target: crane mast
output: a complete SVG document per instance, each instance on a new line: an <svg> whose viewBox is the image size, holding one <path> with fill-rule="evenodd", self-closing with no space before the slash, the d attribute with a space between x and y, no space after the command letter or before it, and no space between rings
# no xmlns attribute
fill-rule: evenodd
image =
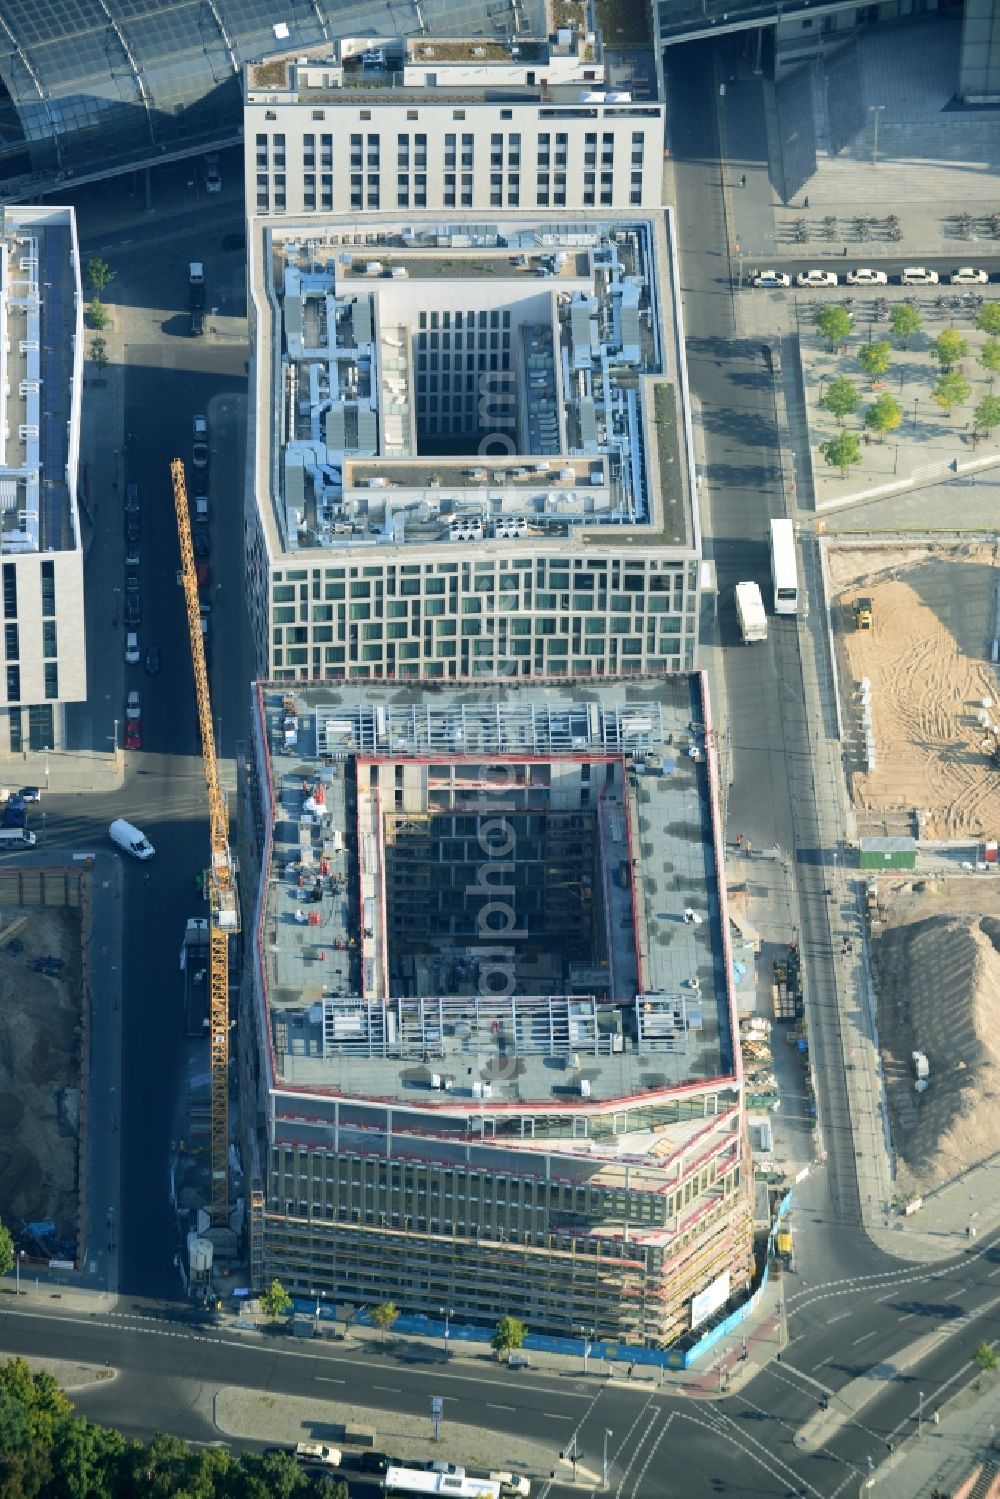
<svg viewBox="0 0 1000 1499"><path fill-rule="evenodd" d="M181 561L181 570L188 624L208 802L210 829L210 867L206 873L205 888L210 906L209 1017L211 1098L211 1216L213 1227L225 1226L228 1221L229 1196L228 1187L229 938L239 931L240 919L235 867L229 844L228 804L220 785L194 554L184 465L181 459L172 460L171 470Z"/></svg>

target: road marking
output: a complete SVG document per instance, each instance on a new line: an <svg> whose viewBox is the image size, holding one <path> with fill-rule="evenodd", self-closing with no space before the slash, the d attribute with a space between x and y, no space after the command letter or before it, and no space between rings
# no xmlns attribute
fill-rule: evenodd
<svg viewBox="0 0 1000 1499"><path fill-rule="evenodd" d="M316 1378L317 1382L325 1382L343 1385L346 1384L346 1380L327 1376L321 1376L317 1375Z"/></svg>
<svg viewBox="0 0 1000 1499"><path fill-rule="evenodd" d="M402 1390L398 1387L389 1387L376 1385L372 1385L372 1389L392 1393L402 1393Z"/></svg>
<svg viewBox="0 0 1000 1499"><path fill-rule="evenodd" d="M969 1288L968 1286L957 1289L955 1292L944 1298L946 1302L955 1300L964 1295L968 1292Z"/></svg>
<svg viewBox="0 0 1000 1499"><path fill-rule="evenodd" d="M828 1319L828 1324L832 1324L851 1316L852 1312L849 1310Z"/></svg>
<svg viewBox="0 0 1000 1499"><path fill-rule="evenodd" d="M488 1408L509 1411L513 1411L516 1409L514 1406L490 1402L486 1402Z"/></svg>
<svg viewBox="0 0 1000 1499"><path fill-rule="evenodd" d="M877 1330L872 1330L853 1341L852 1346L857 1346L875 1335Z"/></svg>
<svg viewBox="0 0 1000 1499"><path fill-rule="evenodd" d="M1000 1275L1000 1265L995 1269L987 1273L987 1278L992 1279L999 1275Z"/></svg>
<svg viewBox="0 0 1000 1499"><path fill-rule="evenodd" d="M911 1312L901 1315L896 1321L901 1322L907 1320L917 1314Z"/></svg>
<svg viewBox="0 0 1000 1499"><path fill-rule="evenodd" d="M572 1416L560 1413L555 1413L543 1411L542 1414L549 1419L556 1420L574 1420Z"/></svg>
<svg viewBox="0 0 1000 1499"><path fill-rule="evenodd" d="M893 1298L898 1293L894 1290L883 1296L876 1298L876 1304L880 1304Z"/></svg>

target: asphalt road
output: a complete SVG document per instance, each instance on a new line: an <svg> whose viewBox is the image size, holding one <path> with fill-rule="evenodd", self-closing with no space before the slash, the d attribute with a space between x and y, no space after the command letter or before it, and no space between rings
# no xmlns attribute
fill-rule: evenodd
<svg viewBox="0 0 1000 1499"><path fill-rule="evenodd" d="M610 1428L611 1487L617 1499L654 1499L703 1493L832 1496L886 1458L888 1441L897 1443L912 1431L921 1390L926 1414L971 1372L971 1355L980 1341L1000 1337L1000 1247L994 1241L935 1270L905 1266L822 1285L791 1276L786 1283L790 1340L781 1362L762 1372L742 1393L718 1402L700 1402L638 1382L582 1376L580 1369L553 1378L533 1369L525 1380L485 1361L471 1367L455 1358L444 1368L438 1348L348 1343L301 1344L289 1338L201 1330L182 1312L64 1317L12 1308L5 1297L0 1318L2 1350L110 1363L119 1376L78 1396L80 1412L140 1437L165 1428L198 1443L221 1439L211 1420L212 1392L227 1385L364 1406L427 1417L429 1389L445 1398L445 1420L527 1437L551 1448L554 1462L575 1436L588 1466L596 1466L605 1428ZM800 1452L794 1435L825 1399L836 1410L838 1391L864 1371L893 1357L917 1337L940 1327L953 1332L816 1453Z"/></svg>
<svg viewBox="0 0 1000 1499"><path fill-rule="evenodd" d="M118 1285L123 1292L169 1297L182 1293L173 1258L181 1244L171 1185L176 1144L186 1131L189 1080L207 1069L206 1047L183 1038L179 956L185 920L205 912L193 881L208 859L207 811L186 616L177 576L179 553L169 463L177 455L190 464L193 415L209 416L212 553L210 671L214 718L223 753L230 756L243 735L248 698L242 561L243 441L247 347L239 336L187 336L188 262L204 260L209 303L237 316L244 311L242 251L222 247L242 231L242 195L225 166L222 199L199 197L181 167L157 175L154 212L136 221L125 178L88 188L77 205L83 256L100 253L116 273L112 291L125 340L124 431L106 434L117 458L113 484L95 493L93 532L86 539L89 702L70 712L75 746L110 750L116 718L122 744L125 692L137 687L143 699L143 750L125 755L125 782L120 792L46 797L48 847L93 848L113 817L124 816L146 831L158 853L147 866L124 860L123 1057L120 1118L121 1180ZM163 665L155 677L123 661L124 485L136 482L140 496L141 651L159 645Z"/></svg>

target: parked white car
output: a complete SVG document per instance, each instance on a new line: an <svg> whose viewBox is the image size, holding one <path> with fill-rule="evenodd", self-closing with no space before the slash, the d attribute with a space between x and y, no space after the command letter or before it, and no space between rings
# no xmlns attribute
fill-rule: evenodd
<svg viewBox="0 0 1000 1499"><path fill-rule="evenodd" d="M814 288L835 287L839 284L839 277L833 272L816 268L800 272L796 275L796 282L799 287L810 287Z"/></svg>
<svg viewBox="0 0 1000 1499"><path fill-rule="evenodd" d="M758 272L753 281L754 287L771 288L788 288L791 283L790 276L784 273L780 273L772 269Z"/></svg>
<svg viewBox="0 0 1000 1499"><path fill-rule="evenodd" d="M878 285L883 286L888 284L888 278L887 273L871 268L862 267L848 273L845 279L848 285Z"/></svg>
<svg viewBox="0 0 1000 1499"><path fill-rule="evenodd" d="M903 285L937 285L939 281L938 273L923 267L907 267L902 270L901 281Z"/></svg>
<svg viewBox="0 0 1000 1499"><path fill-rule="evenodd" d="M986 270L969 267L961 267L951 274L950 281L952 285L979 285L988 283L989 275Z"/></svg>
<svg viewBox="0 0 1000 1499"><path fill-rule="evenodd" d="M131 631L126 633L125 654L125 658L126 664L132 665L137 664L140 660L140 655L139 640L137 632Z"/></svg>

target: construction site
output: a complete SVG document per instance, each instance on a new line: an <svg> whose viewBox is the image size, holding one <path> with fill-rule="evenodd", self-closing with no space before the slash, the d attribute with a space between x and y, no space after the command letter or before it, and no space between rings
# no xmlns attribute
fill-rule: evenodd
<svg viewBox="0 0 1000 1499"><path fill-rule="evenodd" d="M0 1013L0 1121L5 1145L0 1155L0 1219L11 1230L16 1246L30 1257L75 1260L78 1246L78 1173L81 1126L81 1060L83 1049L81 922L76 878L66 883L55 872L38 870L27 873L4 871L0 879Z"/></svg>
<svg viewBox="0 0 1000 1499"><path fill-rule="evenodd" d="M848 781L859 833L967 843L995 838L1000 830L1000 786L997 729L1000 724L1000 680L993 651L1000 629L1000 576L994 544L891 546L875 544L826 547L836 658L848 762Z"/></svg>
<svg viewBox="0 0 1000 1499"><path fill-rule="evenodd" d="M639 682L472 688L368 683L257 689L251 819L261 846L252 983L244 983L240 1054L250 1197L252 1287L278 1276L287 1287L355 1307L390 1296L402 1310L435 1315L446 1301L455 1319L490 1326L503 1311L524 1317L537 1332L572 1336L584 1322L603 1338L637 1346L667 1347L746 1291L752 1270L752 1211L720 853L721 845L703 678L698 674Z"/></svg>
<svg viewBox="0 0 1000 1499"><path fill-rule="evenodd" d="M896 1165L896 1194L900 1203L920 1197L995 1154L997 1109L1000 1104L1000 911L994 877L983 874L937 880L880 880L869 883L867 904L872 974L877 997L880 1049Z"/></svg>

